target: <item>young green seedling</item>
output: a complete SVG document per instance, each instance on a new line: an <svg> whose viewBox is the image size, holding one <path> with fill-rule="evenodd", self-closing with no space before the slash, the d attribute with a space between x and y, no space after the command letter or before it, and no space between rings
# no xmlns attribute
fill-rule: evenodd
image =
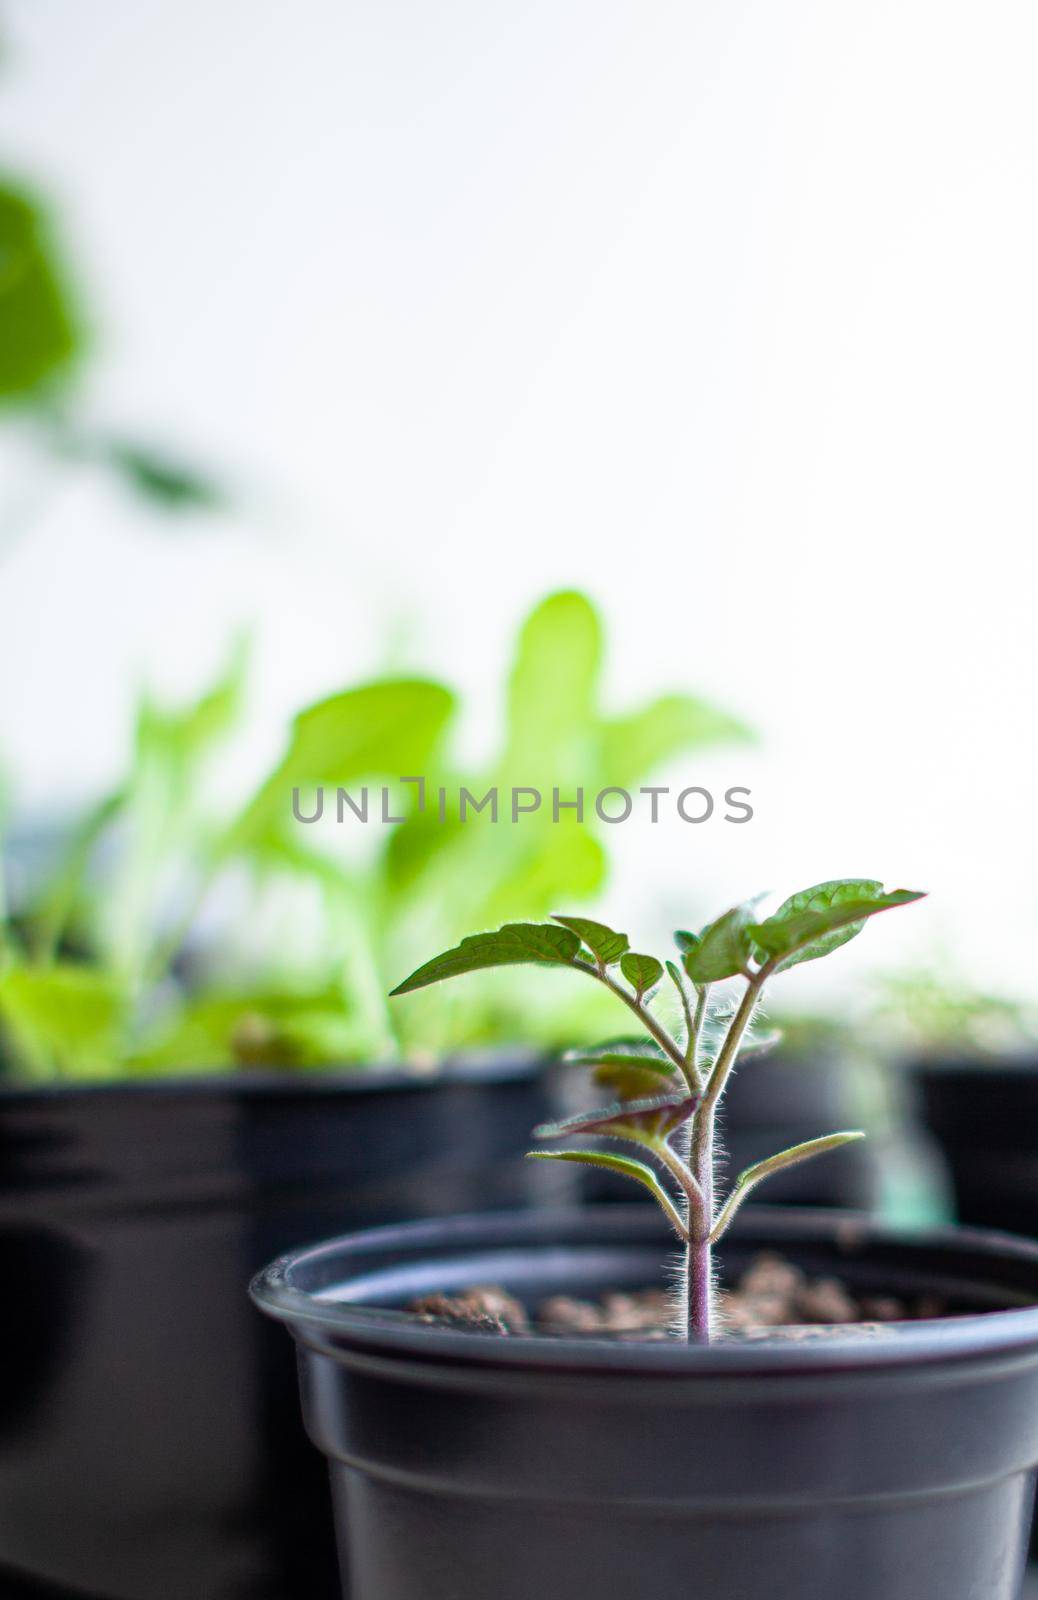
<svg viewBox="0 0 1038 1600"><path fill-rule="evenodd" d="M558 916L549 924L514 924L463 939L459 945L423 965L392 992L395 996L478 969L519 964L568 966L604 985L636 1016L648 1038L616 1041L572 1054L570 1060L593 1068L596 1081L618 1095L615 1105L534 1130L537 1138L592 1136L620 1140L648 1154L673 1184L676 1194L644 1160L599 1150L571 1149L531 1152L532 1156L605 1168L636 1180L652 1193L684 1248L682 1283L682 1330L690 1341L709 1343L713 1321L712 1251L748 1194L768 1176L864 1136L859 1132L835 1132L781 1151L742 1172L723 1201L715 1194L716 1113L740 1051L766 1047L774 1039L748 1033L768 981L779 972L830 953L860 932L869 916L923 898L911 890L885 891L878 881L853 879L828 881L790 896L772 916L757 921L755 899L732 908L697 934L681 931L675 936L680 962L632 952L626 935L584 917ZM683 1022L677 1034L662 1022L652 1007L665 972L677 993ZM743 984L735 1007L716 1003L714 985L734 979Z"/></svg>

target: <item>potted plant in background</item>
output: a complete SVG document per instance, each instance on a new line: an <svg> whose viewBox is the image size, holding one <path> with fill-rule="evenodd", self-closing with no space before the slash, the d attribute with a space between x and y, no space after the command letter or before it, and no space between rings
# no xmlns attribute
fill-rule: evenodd
<svg viewBox="0 0 1038 1600"><path fill-rule="evenodd" d="M301 1432L290 1351L275 1330L251 1316L238 1285L274 1252L343 1227L523 1201L531 1193L521 1157L529 1124L550 1114L537 1045L573 1027L572 1007L561 1008L532 1048L515 1046L523 995L500 990L492 1005L429 1007L395 1027L384 998L389 972L430 922L473 907L542 915L558 894L590 898L605 879L607 856L595 824L456 827L416 811L401 827L377 829L377 849L345 860L292 819L292 794L424 773L477 784L538 781L534 750L568 781L623 781L680 753L743 730L696 699L673 694L620 717L599 709L600 623L581 595L550 596L525 623L511 676L503 751L485 773L466 773L451 752L456 697L430 679L382 679L320 701L296 717L282 758L232 817L213 822L200 798L237 720L243 685L243 657L195 704L175 713L145 701L138 716L134 762L125 782L86 818L52 873L16 889L0 967L0 1023L15 1064L0 1099L0 1259L14 1272L31 1260L35 1297L62 1310L21 1354L39 1376L29 1408L22 1363L1 1409L21 1424L0 1437L0 1571L118 1600L181 1600L186 1572L208 1600L329 1594L336 1581L322 1464ZM256 926L270 902L317 904L317 961L237 954L223 924ZM455 1026L468 1059L445 1059L447 1031ZM570 692L545 698L543 680L562 671Z"/></svg>
<svg viewBox="0 0 1038 1600"><path fill-rule="evenodd" d="M540 1129L545 1138L603 1136L635 1145L635 1156L582 1147L537 1152L554 1161L607 1164L652 1191L662 1211L600 1207L577 1212L445 1221L373 1231L297 1253L271 1266L253 1285L259 1307L287 1324L299 1340L304 1411L313 1437L330 1459L346 1562L343 1592L353 1600L474 1600L491 1590L501 1600L687 1596L692 1590L734 1600L780 1588L785 1600L976 1600L1016 1600L1038 1448L1038 1248L1024 1242L944 1230L902 1237L857 1219L739 1208L760 1180L855 1137L841 1132L771 1157L719 1193L713 1159L717 1107L768 980L790 966L831 953L875 914L918 897L862 880L816 885L763 918L753 903L733 909L696 936L678 935L678 961L631 952L624 934L574 916L471 937L415 972L398 993L500 962L571 968L610 991L642 1027L639 1043L589 1052L589 1065L620 1101L574 1126ZM764 1245L785 1255L769 1272L834 1276L861 1311L876 1295L900 1297L887 1322L723 1334L716 1315L711 1253L722 1242L726 1272ZM671 1332L537 1329L537 1303L572 1295L631 1303L655 1279L668 1283L675 1242L679 1290ZM739 989L714 1043L705 1031L716 985L734 978ZM672 1029L652 1003L657 985L670 981L685 1023Z"/></svg>
<svg viewBox="0 0 1038 1600"><path fill-rule="evenodd" d="M1038 1106L1038 1023L1025 1006L1006 995L989 994L944 972L926 969L886 978L873 1021L874 1030L886 1037L888 1050L904 1062L915 1108L923 1125L938 1147L950 1177L956 1214L964 1222L1038 1237L1038 1136L1033 1134Z"/></svg>

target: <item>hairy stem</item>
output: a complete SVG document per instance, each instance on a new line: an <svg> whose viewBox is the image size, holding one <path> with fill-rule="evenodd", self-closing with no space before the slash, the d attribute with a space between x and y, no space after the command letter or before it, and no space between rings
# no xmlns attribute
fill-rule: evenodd
<svg viewBox="0 0 1038 1600"><path fill-rule="evenodd" d="M687 1247L688 1275L687 1313L687 1338L690 1343L709 1344L711 1339L713 1285L712 1280L712 1248L709 1238L692 1239Z"/></svg>
<svg viewBox="0 0 1038 1600"><path fill-rule="evenodd" d="M661 1140L658 1145L653 1145L653 1152L676 1180L686 1201L685 1233L688 1238L701 1232L704 1222L709 1229L710 1214L697 1179L683 1159L667 1144L666 1140Z"/></svg>
<svg viewBox="0 0 1038 1600"><path fill-rule="evenodd" d="M708 1344L711 1338L713 1289L712 1279L711 1236L713 1229L715 1112L737 1056L740 1044L759 1000L764 981L771 973L767 965L750 976L739 1006L729 1025L693 1121L689 1159L689 1165L703 1199L703 1221L688 1216L690 1242L686 1251L685 1285L687 1309L687 1335L689 1342Z"/></svg>
<svg viewBox="0 0 1038 1600"><path fill-rule="evenodd" d="M697 1001L686 1053L697 1083L702 1087L702 1077L698 1062L698 1049L703 1027L706 1017L708 1001L708 985L697 986Z"/></svg>

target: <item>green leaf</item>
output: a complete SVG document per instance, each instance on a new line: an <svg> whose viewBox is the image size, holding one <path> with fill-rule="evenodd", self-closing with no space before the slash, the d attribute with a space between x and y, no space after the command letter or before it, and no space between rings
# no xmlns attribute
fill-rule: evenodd
<svg viewBox="0 0 1038 1600"><path fill-rule="evenodd" d="M685 970L694 983L700 984L723 980L745 972L753 952L753 944L750 933L754 909L761 896L757 896L730 909L704 929L697 944L686 952L683 959Z"/></svg>
<svg viewBox="0 0 1038 1600"><path fill-rule="evenodd" d="M307 708L295 718L285 754L229 834L224 849L242 848L291 824L292 790L322 786L345 786L375 777L394 778L423 775L430 769L455 708L454 696L438 683L420 679L385 679L331 696Z"/></svg>
<svg viewBox="0 0 1038 1600"><path fill-rule="evenodd" d="M727 742L751 740L753 736L744 724L700 699L685 694L667 694L631 714L610 719L604 724L602 763L607 783L625 787L684 752Z"/></svg>
<svg viewBox="0 0 1038 1600"><path fill-rule="evenodd" d="M529 1158L534 1159L570 1162L613 1172L637 1181L647 1189L664 1211L680 1238L687 1239L685 1227L672 1200L651 1168L636 1159L608 1152L572 1150L557 1151L532 1151L527 1153Z"/></svg>
<svg viewBox="0 0 1038 1600"><path fill-rule="evenodd" d="M680 952L684 955L696 950L701 942L701 936L688 930L676 930L674 934L674 940Z"/></svg>
<svg viewBox="0 0 1038 1600"><path fill-rule="evenodd" d="M15 1051L33 1076L116 1077L121 1067L121 1037L128 1011L128 996L113 977L97 969L72 963L55 963L42 968L14 962L0 972L0 1021L9 1035Z"/></svg>
<svg viewBox="0 0 1038 1600"><path fill-rule="evenodd" d="M500 930L468 936L456 947L427 962L391 991L391 996L401 995L445 979L481 969L520 964L572 965L581 948L579 937L568 929L547 924L514 924L505 924Z"/></svg>
<svg viewBox="0 0 1038 1600"><path fill-rule="evenodd" d="M216 681L195 700L183 707L167 710L145 695L138 709L135 737L135 757L138 770L154 764L162 767L178 792L183 793L191 786L199 763L235 726L242 712L249 653L247 640L242 636L234 645L229 659Z"/></svg>
<svg viewBox="0 0 1038 1600"><path fill-rule="evenodd" d="M602 923L585 918L553 914L553 920L574 931L603 967L614 963L629 949L629 941L626 934L616 932Z"/></svg>
<svg viewBox="0 0 1038 1600"><path fill-rule="evenodd" d="M664 968L654 956L628 952L621 957L621 972L635 990L639 999L662 979Z"/></svg>
<svg viewBox="0 0 1038 1600"><path fill-rule="evenodd" d="M654 1041L636 1038L616 1040L586 1049L567 1052L563 1059L567 1064L593 1066L593 1081L615 1093L623 1100L637 1100L656 1096L675 1083L677 1075L674 1065Z"/></svg>
<svg viewBox="0 0 1038 1600"><path fill-rule="evenodd" d="M741 1173L716 1220L710 1239L715 1242L723 1236L736 1212L751 1191L768 1176L865 1137L862 1131L846 1131L824 1136L801 1143L755 1164Z"/></svg>
<svg viewBox="0 0 1038 1600"><path fill-rule="evenodd" d="M217 680L188 705L169 708L144 695L137 711L132 768L127 782L113 806L112 818L121 846L106 877L103 894L91 895L87 907L93 937L109 966L129 982L140 976L150 963L170 885L178 873L193 873L205 851L205 825L201 813L206 765L237 723L242 708L247 660L247 641L240 639ZM83 882L90 858L82 858Z"/></svg>
<svg viewBox="0 0 1038 1600"><path fill-rule="evenodd" d="M502 768L509 782L534 785L543 779L559 786L588 775L582 752L595 723L597 690L604 645L601 625L596 611L586 596L574 590L551 594L536 607L521 628L508 691L508 736ZM575 771L575 758L582 770Z"/></svg>
<svg viewBox="0 0 1038 1600"><path fill-rule="evenodd" d="M139 496L166 511L207 510L221 507L225 497L215 482L196 468L143 444L114 436L94 441L91 453L112 467Z"/></svg>
<svg viewBox="0 0 1038 1600"><path fill-rule="evenodd" d="M637 1036L627 1036L567 1051L564 1057L566 1063L575 1065L624 1064L631 1061L654 1063L671 1071L675 1070L662 1049L653 1039Z"/></svg>
<svg viewBox="0 0 1038 1600"><path fill-rule="evenodd" d="M663 1060L656 1061L646 1057L635 1060L621 1058L599 1062L592 1075L594 1083L617 1095L623 1101L654 1097L675 1081L676 1075L673 1066Z"/></svg>
<svg viewBox="0 0 1038 1600"><path fill-rule="evenodd" d="M179 1075L249 1066L291 1069L339 1068L370 1052L372 1039L363 1019L347 1004L342 985L332 983L311 989L267 988L203 994L185 1005L171 1020L142 1043L133 1055L129 1066L135 1074Z"/></svg>
<svg viewBox="0 0 1038 1600"><path fill-rule="evenodd" d="M48 385L67 378L82 347L82 332L42 208L28 193L3 182L0 186L0 400L33 400Z"/></svg>
<svg viewBox="0 0 1038 1600"><path fill-rule="evenodd" d="M650 1146L657 1146L665 1142L672 1133L692 1116L698 1104L699 1096L684 1095L662 1097L613 1106L594 1112L582 1112L556 1123L543 1124L534 1129L534 1136L540 1139L552 1139L577 1134L583 1134L629 1140Z"/></svg>
<svg viewBox="0 0 1038 1600"><path fill-rule="evenodd" d="M880 912L923 899L922 893L900 889L887 893L877 880L849 879L824 882L790 896L772 916L749 929L752 939L769 960L781 956L780 968L784 969L804 961L819 959L857 935L868 918Z"/></svg>

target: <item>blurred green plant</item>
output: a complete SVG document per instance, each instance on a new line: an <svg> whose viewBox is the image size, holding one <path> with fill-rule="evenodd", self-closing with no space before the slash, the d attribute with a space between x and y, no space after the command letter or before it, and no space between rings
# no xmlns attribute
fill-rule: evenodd
<svg viewBox="0 0 1038 1600"><path fill-rule="evenodd" d="M902 1053L953 1058L990 1058L996 1060L1033 1048L1038 1037L1038 1020L1032 1008L1011 997L986 992L950 976L951 961L936 969L921 968L883 975L876 983L870 1021L877 1032Z"/></svg>
<svg viewBox="0 0 1038 1600"><path fill-rule="evenodd" d="M9 424L16 424L46 462L52 479L61 465L86 464L103 467L149 505L170 512L212 508L220 504L223 496L213 479L161 449L83 421L80 385L92 351L88 321L58 238L59 231L48 208L30 188L11 177L0 177L0 412ZM24 503L4 507L6 530L19 529L36 505L36 495Z"/></svg>
<svg viewBox="0 0 1038 1600"><path fill-rule="evenodd" d="M521 629L509 678L498 754L482 770L470 771L457 756L458 698L428 678L387 678L342 691L301 711L291 726L283 754L235 814L214 821L205 812L210 770L236 730L243 702L247 657L240 646L217 682L197 702L172 712L145 698L138 712L130 769L124 782L82 819L44 885L5 927L0 975L0 1022L25 1073L66 1077L218 1070L238 1064L308 1067L359 1062L436 1060L447 1048L578 1039L596 1026L596 1005L531 1002L525 974L512 974L479 997L432 991L397 1016L386 1005L387 977L427 945L431 929L450 934L509 917L540 917L561 897L589 903L607 881L608 855L598 820L544 810L511 827L480 813L463 822L411 797L404 822L364 829L367 852L346 854L293 819L292 794L423 774L452 793L531 785L592 794L609 785L630 786L680 754L749 735L742 723L693 696L671 693L617 716L600 705L604 642L600 619L586 596L564 591L538 604ZM200 914L223 896L238 906L231 935L211 951L198 931ZM299 899L318 909L320 935L295 947L290 908ZM280 909L272 950L245 951L269 903Z"/></svg>

